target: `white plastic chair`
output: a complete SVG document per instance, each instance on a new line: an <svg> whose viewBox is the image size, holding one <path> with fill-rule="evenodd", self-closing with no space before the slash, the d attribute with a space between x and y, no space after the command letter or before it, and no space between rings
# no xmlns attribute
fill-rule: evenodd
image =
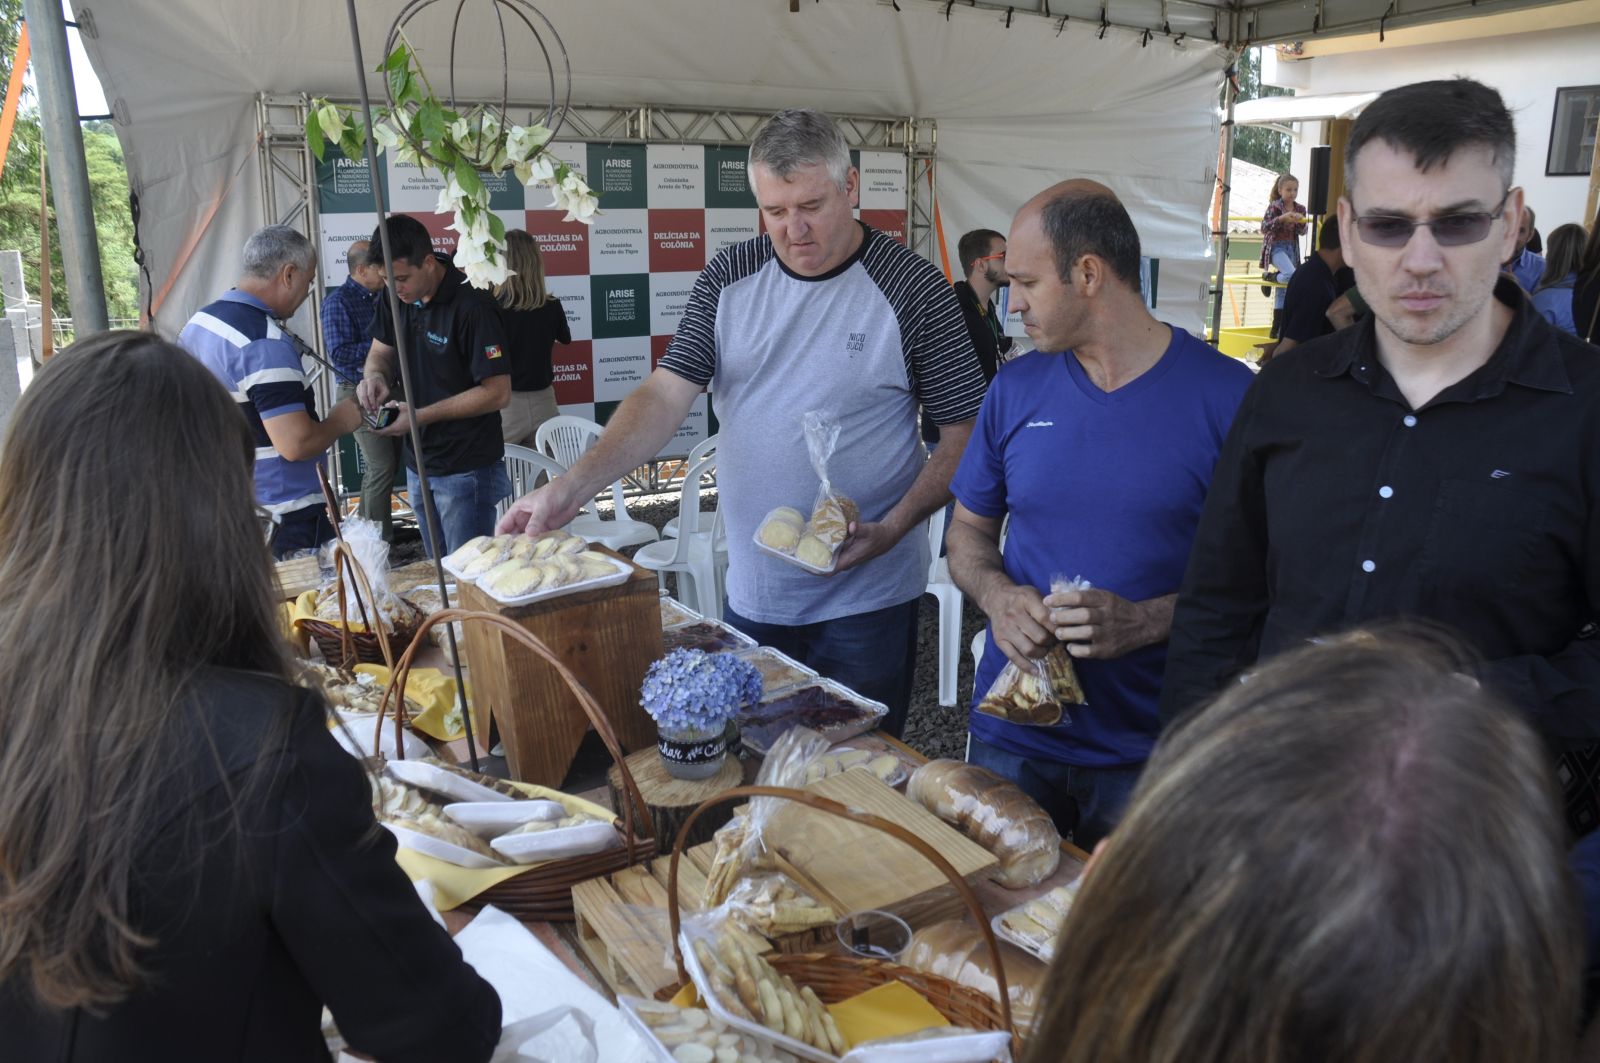
<svg viewBox="0 0 1600 1063"><path fill-rule="evenodd" d="M622 482L619 478L611 487L615 517L606 519L588 505L567 527L572 533L619 551L627 547L656 541L660 536L651 525L631 518L626 507ZM535 436L536 448L569 470L603 432L602 426L590 420L569 415L558 415L540 425Z"/></svg>
<svg viewBox="0 0 1600 1063"><path fill-rule="evenodd" d="M515 500L530 492L539 485L539 477L542 473L547 480L565 474L566 469L561 463L546 455L527 447L513 444L505 444L504 464L512 485L512 493L499 503L497 510L497 519L503 517Z"/></svg>
<svg viewBox="0 0 1600 1063"><path fill-rule="evenodd" d="M715 453L717 444L717 436L713 434L693 447L685 460L685 469L693 468L699 460ZM697 530L702 533L710 533L715 522L715 511L711 512L702 512L698 515ZM675 516L666 523L662 530L662 537L674 537L678 536L679 518Z"/></svg>
<svg viewBox="0 0 1600 1063"><path fill-rule="evenodd" d="M954 707L957 703L957 676L959 662L963 604L963 593L953 582L949 573L948 558L939 556L945 530L946 511L942 506L929 518L928 529L931 557L926 592L935 596L939 605L939 666L938 699L941 707Z"/></svg>
<svg viewBox="0 0 1600 1063"><path fill-rule="evenodd" d="M713 518L711 529L644 544L633 556L634 563L657 572L660 584L665 587L665 573L670 571L679 574L679 596L686 604L714 620L722 616L722 573L726 568L727 554L719 512L705 515ZM701 477L715 468L715 456L706 456L689 467L680 490L679 516L699 514Z"/></svg>

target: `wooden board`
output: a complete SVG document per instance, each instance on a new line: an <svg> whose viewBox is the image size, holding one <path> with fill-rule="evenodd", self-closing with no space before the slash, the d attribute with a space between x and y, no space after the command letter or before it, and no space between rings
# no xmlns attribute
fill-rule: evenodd
<svg viewBox="0 0 1600 1063"><path fill-rule="evenodd" d="M656 747L650 746L626 757L628 767L650 811L658 846L663 853L669 853L683 823L694 809L707 800L740 784L743 777L743 767L737 756L726 756L717 774L702 780L683 780L668 774ZM709 810L697 820L687 843L690 847L710 841L715 831L732 818L734 803L728 802ZM615 765L608 772L611 806L620 807L623 799L620 771Z"/></svg>
<svg viewBox="0 0 1600 1063"><path fill-rule="evenodd" d="M495 613L514 620L543 641L573 672L604 709L625 752L655 745L655 725L639 704L639 690L649 665L662 655L659 597L655 574L636 566L627 582L517 606L504 606L473 585L460 586L460 601L465 608ZM590 722L562 679L543 660L496 629L469 623L463 626L475 732L487 736L490 713L498 723L512 778L553 787L561 786ZM621 558L616 553L594 545L597 550Z"/></svg>
<svg viewBox="0 0 1600 1063"><path fill-rule="evenodd" d="M954 886L918 852L882 832L789 802L774 816L765 834L769 847L798 870L805 881L815 884L824 894L820 898L842 913L875 909L897 913L914 928L942 919L959 916L964 910ZM977 883L990 877L999 868L996 857L927 810L865 771L848 771L809 785L806 789L854 808L874 813L907 829L937 850L968 883Z"/></svg>

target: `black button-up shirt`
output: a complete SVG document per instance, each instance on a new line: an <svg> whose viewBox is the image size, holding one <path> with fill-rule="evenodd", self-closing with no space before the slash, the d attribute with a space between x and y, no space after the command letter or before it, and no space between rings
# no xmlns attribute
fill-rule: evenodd
<svg viewBox="0 0 1600 1063"><path fill-rule="evenodd" d="M1245 397L1217 466L1174 616L1163 700L1165 720L1206 699L1242 668L1316 636L1384 618L1420 618L1451 625L1485 658L1480 676L1523 708L1557 745L1587 744L1600 736L1600 640L1577 638L1600 604L1600 351L1551 328L1529 305L1513 279L1501 278L1494 296L1514 308L1514 319L1488 363L1413 411L1377 358L1373 320L1310 342L1266 366Z"/></svg>

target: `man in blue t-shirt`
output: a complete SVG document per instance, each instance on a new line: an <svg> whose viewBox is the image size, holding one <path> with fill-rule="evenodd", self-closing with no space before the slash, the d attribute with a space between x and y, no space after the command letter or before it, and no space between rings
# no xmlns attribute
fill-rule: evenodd
<svg viewBox="0 0 1600 1063"><path fill-rule="evenodd" d="M951 575L990 618L987 646L977 672L969 760L1012 780L1036 799L1080 846L1091 847L1114 826L1159 732L1157 709L1172 611L1217 455L1252 375L1246 367L1148 314L1139 290L1139 237L1120 201L1103 185L1080 180L1055 185L1024 205L1014 221L1006 255L1013 310L1019 311L1036 351L1004 366L988 392L952 486L958 504L948 538ZM1025 667L1060 641L1073 658L1086 700L1049 726L1022 724L977 711L977 705L1009 659ZM1086 579L1092 589L1049 592L1056 577ZM999 546L1002 522L1011 518L1003 558Z"/></svg>

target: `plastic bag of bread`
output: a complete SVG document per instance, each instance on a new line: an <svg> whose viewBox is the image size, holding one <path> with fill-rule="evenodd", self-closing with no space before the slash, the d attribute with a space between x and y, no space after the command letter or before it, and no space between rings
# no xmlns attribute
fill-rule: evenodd
<svg viewBox="0 0 1600 1063"><path fill-rule="evenodd" d="M1070 725L1071 719L1066 706L1084 704L1086 700L1070 653L1065 645L1057 643L1041 658L1031 659L1029 668L1021 667L1009 660L977 705L978 711L1022 726L1045 726ZM1091 584L1080 577L1068 578L1059 574L1051 580L1051 593L1088 589Z"/></svg>
<svg viewBox="0 0 1600 1063"><path fill-rule="evenodd" d="M982 767L951 759L939 759L924 764L909 777L906 794L997 856L1000 870L994 879L1004 887L1015 889L1037 884L1055 871L1059 863L1061 837L1049 815L1019 787Z"/></svg>
<svg viewBox="0 0 1600 1063"><path fill-rule="evenodd" d="M737 814L714 834L715 849L707 874L702 902L708 908L723 904L742 875L772 869L762 843L762 831L768 821L785 804L779 798L757 797L750 801L746 812ZM800 788L806 784L809 766L830 749L830 740L808 728L796 726L784 733L769 749L755 781L755 785Z"/></svg>
<svg viewBox="0 0 1600 1063"><path fill-rule="evenodd" d="M991 957L980 931L969 921L949 920L925 927L915 932L901 963L912 969L940 976L980 992L998 1001L999 995ZM1002 941L999 945L1013 1018L1019 1032L1026 1036L1032 1033L1049 965Z"/></svg>
<svg viewBox="0 0 1600 1063"><path fill-rule="evenodd" d="M819 487L808 516L792 506L781 506L769 512L755 533L754 541L760 549L815 573L829 573L834 570L837 553L849 536L849 526L861 516L855 502L834 488L828 473L828 463L836 447L840 428L839 423L816 410L804 414L803 428L811 464L819 479Z"/></svg>

